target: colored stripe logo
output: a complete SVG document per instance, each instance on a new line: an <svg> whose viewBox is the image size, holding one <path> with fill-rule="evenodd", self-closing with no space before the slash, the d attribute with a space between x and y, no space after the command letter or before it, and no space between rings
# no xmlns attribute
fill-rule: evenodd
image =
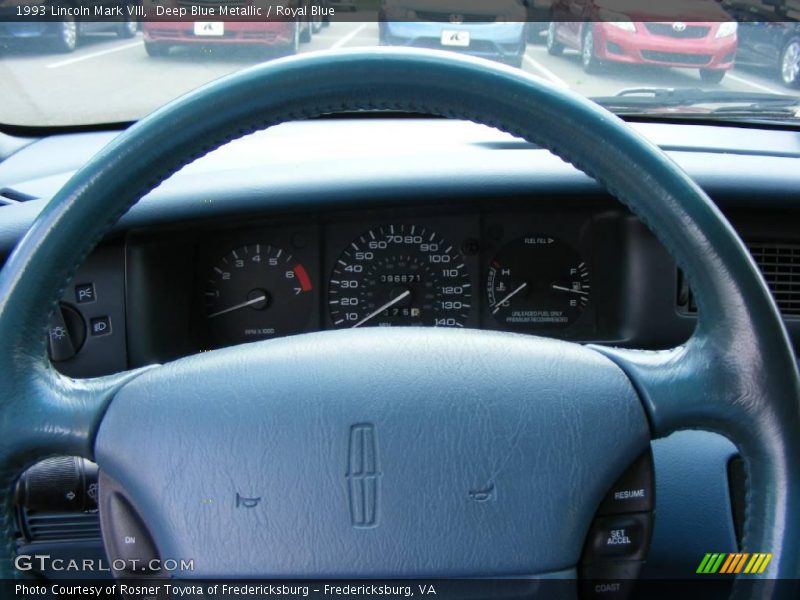
<svg viewBox="0 0 800 600"><path fill-rule="evenodd" d="M762 574L770 562L773 556L772 553L706 553L696 571L699 574Z"/></svg>

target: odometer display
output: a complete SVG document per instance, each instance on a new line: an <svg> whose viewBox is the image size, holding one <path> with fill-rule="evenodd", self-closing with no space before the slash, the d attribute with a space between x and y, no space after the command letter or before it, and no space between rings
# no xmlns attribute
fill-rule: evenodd
<svg viewBox="0 0 800 600"><path fill-rule="evenodd" d="M416 225L389 225L370 230L352 242L342 253L335 264L330 281L328 302L333 326L337 328L349 328L365 326L401 326L406 325L462 327L468 318L471 308L471 283L463 258L453 245L434 232Z"/></svg>

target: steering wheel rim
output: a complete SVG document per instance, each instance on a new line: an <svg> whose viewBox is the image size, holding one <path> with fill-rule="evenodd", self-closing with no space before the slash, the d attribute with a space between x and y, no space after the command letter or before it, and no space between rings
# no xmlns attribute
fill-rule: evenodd
<svg viewBox="0 0 800 600"><path fill-rule="evenodd" d="M0 423L4 553L0 567L2 577L12 576L13 485L20 472L32 462L54 454L73 454L93 458L95 438L105 411L119 389L140 375L141 370L93 380L75 381L57 374L46 359L45 330L63 289L85 256L129 207L181 167L229 141L285 121L363 109L393 109L464 119L495 127L546 148L597 180L634 212L664 244L690 281L700 309L696 331L686 344L664 352L647 352L592 346L612 360L627 374L645 405L654 438L685 428L707 429L727 436L740 448L748 472L748 507L742 551L774 553L766 577L797 578L800 552L800 513L792 508L800 505L800 422L798 374L789 339L771 295L743 243L703 191L665 155L612 114L574 93L549 87L518 71L470 58L430 51L384 49L317 53L267 63L235 74L182 97L133 125L78 171L48 204L16 248L0 274L0 396L3 418Z"/></svg>

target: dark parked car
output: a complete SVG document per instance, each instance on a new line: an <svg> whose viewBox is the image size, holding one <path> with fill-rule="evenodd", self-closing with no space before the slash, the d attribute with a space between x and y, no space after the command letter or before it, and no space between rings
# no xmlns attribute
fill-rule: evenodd
<svg viewBox="0 0 800 600"><path fill-rule="evenodd" d="M528 40L534 42L539 41L543 41L543 37L548 27L551 14L553 0L520 0L526 9L528 25Z"/></svg>
<svg viewBox="0 0 800 600"><path fill-rule="evenodd" d="M116 32L121 38L133 38L138 30L138 23L135 18L98 20L100 17L91 16L91 21L66 15L62 21L48 21L31 19L16 21L11 20L18 12L18 6L28 8L50 6L46 0L30 0L24 3L17 0L0 0L0 40L9 41L37 38L45 38L54 50L61 52L71 52L76 49L81 37L86 34L102 32ZM82 4L94 11L94 7L122 7L122 15L128 16L127 6L134 3L115 0L104 2L99 0L95 2L87 2Z"/></svg>
<svg viewBox="0 0 800 600"><path fill-rule="evenodd" d="M737 63L765 69L779 78L788 87L800 87L800 24L791 22L750 21L740 23L739 32L739 44L737 58Z"/></svg>

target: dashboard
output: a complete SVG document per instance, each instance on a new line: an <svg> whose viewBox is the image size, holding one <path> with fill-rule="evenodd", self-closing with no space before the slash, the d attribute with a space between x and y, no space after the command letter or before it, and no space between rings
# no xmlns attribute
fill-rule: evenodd
<svg viewBox="0 0 800 600"><path fill-rule="evenodd" d="M546 152L485 128L448 121L365 121L296 123L234 142L184 170L140 202L87 260L66 288L49 333L50 355L56 367L69 376L90 377L169 360L221 347L313 331L372 326L429 326L491 329L591 343L657 349L676 346L690 337L697 317L692 295L674 262L648 230L628 210L572 168ZM795 265L800 238L791 192L797 182L789 181L798 142L794 133L780 139L752 134L748 154L730 152L724 145L741 143L722 130L681 125L680 131L697 133L698 144L713 130L724 153L707 162L710 151L685 139L673 154L711 192L755 253L768 273L795 341L800 330L800 291L792 286L800 271ZM19 181L9 177L17 159L33 154L43 166L56 154L63 161L86 159L78 152L64 153L60 144L100 148L113 134L92 134L49 139L21 150L0 165L0 187L30 196L54 192L70 171L70 164L62 164L64 175L47 172L33 178L29 159ZM13 237L2 230L23 227L41 201L33 200L0 209L11 218L0 223L0 254ZM430 154L421 153L415 135L432 126L441 134ZM330 159L345 124L353 139L346 156ZM678 143L673 128L650 126L663 147ZM289 146L311 129L321 138L316 145ZM392 149L370 134L376 127L396 142ZM350 162L362 169L357 182L348 177ZM737 171L753 180L738 186L731 174ZM444 166L442 154L459 158ZM312 165L300 173L291 165ZM282 151L267 154L271 143Z"/></svg>

